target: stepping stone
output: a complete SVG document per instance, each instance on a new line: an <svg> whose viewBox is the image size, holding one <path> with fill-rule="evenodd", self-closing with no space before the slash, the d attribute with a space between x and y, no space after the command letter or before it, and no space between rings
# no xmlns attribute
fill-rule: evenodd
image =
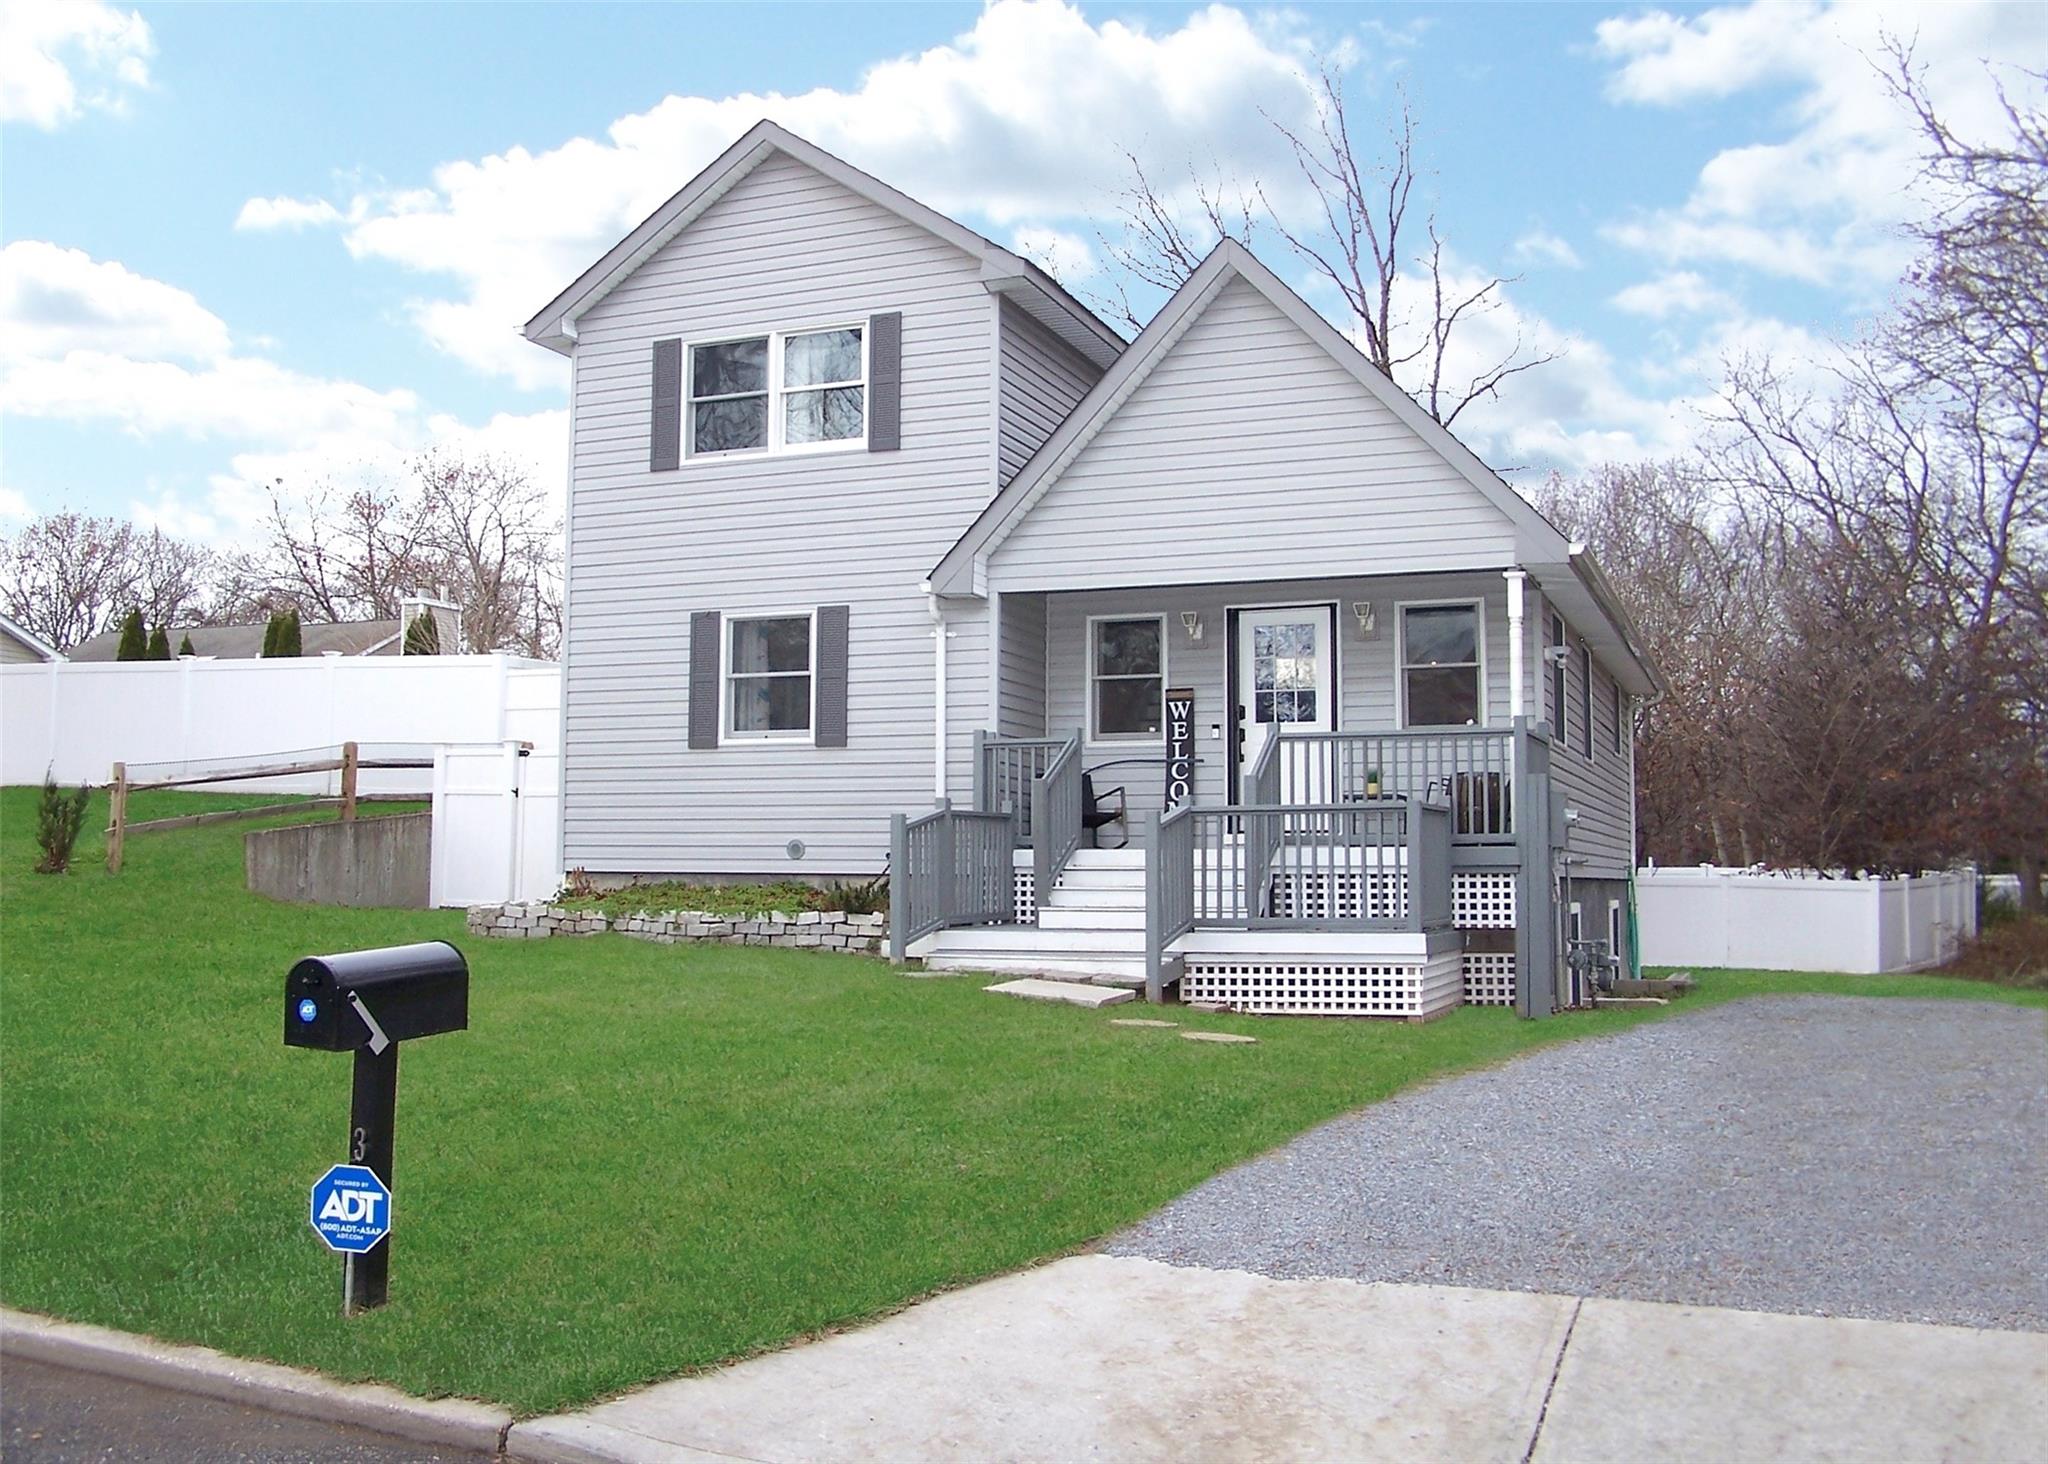
<svg viewBox="0 0 2048 1464"><path fill-rule="evenodd" d="M1186 1031L1179 1034L1186 1040L1225 1044L1254 1044L1259 1040L1252 1036L1232 1033L1201 1031Z"/></svg>
<svg viewBox="0 0 2048 1464"><path fill-rule="evenodd" d="M1134 1001L1137 993L1126 989L1097 986L1085 983L1032 978L1026 978L996 984L983 988L988 992L1036 1000L1058 1002L1093 1009Z"/></svg>
<svg viewBox="0 0 2048 1464"><path fill-rule="evenodd" d="M1110 1020L1110 1025L1114 1026L1135 1028L1168 1029L1177 1027L1178 1023L1164 1020L1123 1018Z"/></svg>

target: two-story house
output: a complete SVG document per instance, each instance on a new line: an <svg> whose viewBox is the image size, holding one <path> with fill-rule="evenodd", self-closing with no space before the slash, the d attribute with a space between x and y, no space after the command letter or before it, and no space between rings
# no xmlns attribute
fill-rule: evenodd
<svg viewBox="0 0 2048 1464"><path fill-rule="evenodd" d="M1224 243L1129 344L1037 267L769 122L748 132L527 324L526 335L572 361L564 701L563 862L599 877L892 877L892 950L944 968L1055 973L1167 989L1252 1010L1432 1016L1461 1000L1512 1001L1531 1016L1575 999L1587 965L1565 959L1580 939L1624 956L1634 828L1630 706L1658 684L1596 566L1245 250Z"/></svg>

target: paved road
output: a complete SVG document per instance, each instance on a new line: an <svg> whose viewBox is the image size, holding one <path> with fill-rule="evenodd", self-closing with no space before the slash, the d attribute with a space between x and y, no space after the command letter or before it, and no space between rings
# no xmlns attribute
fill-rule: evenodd
<svg viewBox="0 0 2048 1464"><path fill-rule="evenodd" d="M273 1413L129 1381L87 1374L39 1362L9 1357L0 1362L0 1455L10 1464L83 1464L87 1461L120 1461L124 1464L330 1464L483 1464L493 1456L408 1443L374 1432Z"/></svg>
<svg viewBox="0 0 2048 1464"><path fill-rule="evenodd" d="M1282 1276L1409 1282L2048 1332L2048 1012L1983 1002L1780 997L1734 1003L1530 1055L1497 1069L1438 1083L1325 1125L1276 1151L1207 1182L1109 1244L1110 1254Z"/></svg>

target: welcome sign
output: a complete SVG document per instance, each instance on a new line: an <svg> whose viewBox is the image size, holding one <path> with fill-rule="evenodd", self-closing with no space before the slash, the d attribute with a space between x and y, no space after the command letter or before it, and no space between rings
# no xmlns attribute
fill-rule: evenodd
<svg viewBox="0 0 2048 1464"><path fill-rule="evenodd" d="M1192 798L1194 758L1194 692L1190 689L1169 689L1164 692L1166 744L1166 772L1163 804L1169 809Z"/></svg>

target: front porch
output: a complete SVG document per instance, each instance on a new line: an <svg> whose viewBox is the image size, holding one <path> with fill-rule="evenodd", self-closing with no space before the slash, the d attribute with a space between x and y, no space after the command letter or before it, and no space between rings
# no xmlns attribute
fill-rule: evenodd
<svg viewBox="0 0 2048 1464"><path fill-rule="evenodd" d="M1244 776L1247 801L1208 805L1195 800L1136 816L1132 848L1096 851L1083 837L1085 737L1078 731L1064 738L976 738L974 805L897 818L892 831L892 957L921 956L937 968L1056 975L1141 987L1156 1002L1177 985L1182 998L1251 1012L1434 1017L1463 1001L1549 1010L1550 945L1531 934L1555 927L1549 851L1548 737L1525 718L1511 728L1358 733L1282 730L1268 739ZM1525 840L1547 854L1524 859Z"/></svg>

